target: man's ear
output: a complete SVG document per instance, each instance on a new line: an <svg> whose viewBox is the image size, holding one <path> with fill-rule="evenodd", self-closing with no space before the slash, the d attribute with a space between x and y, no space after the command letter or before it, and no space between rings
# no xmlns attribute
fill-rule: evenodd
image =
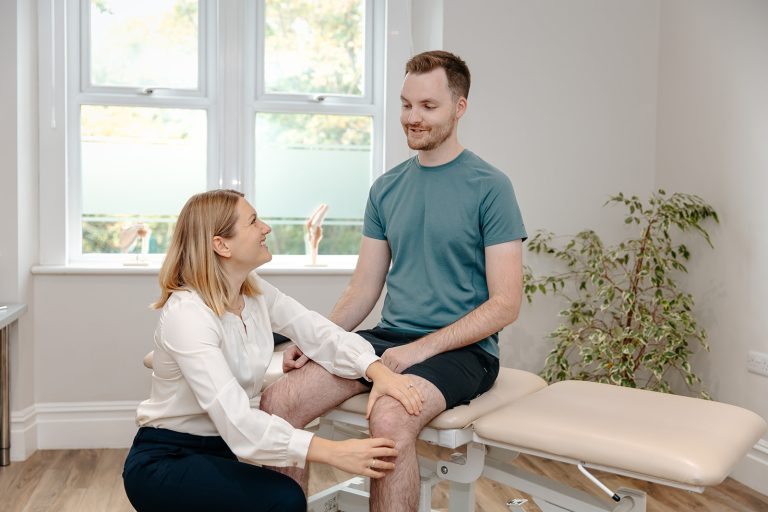
<svg viewBox="0 0 768 512"><path fill-rule="evenodd" d="M465 113L467 108L467 101L465 97L461 97L456 103L456 118L457 120L461 118Z"/></svg>
<svg viewBox="0 0 768 512"><path fill-rule="evenodd" d="M228 259L231 255L231 251L227 244L225 239L220 236L214 236L212 242L213 248L217 255Z"/></svg>

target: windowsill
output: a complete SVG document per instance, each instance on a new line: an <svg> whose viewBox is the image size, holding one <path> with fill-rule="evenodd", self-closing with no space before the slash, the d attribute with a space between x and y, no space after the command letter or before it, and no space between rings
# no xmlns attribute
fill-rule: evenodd
<svg viewBox="0 0 768 512"><path fill-rule="evenodd" d="M260 267L257 271L260 275L352 275L357 261L357 255L348 256L318 256L318 266L311 266L304 263L309 259L305 256L275 256L272 261ZM101 262L73 263L65 265L36 265L31 268L31 273L35 275L155 275L159 273L160 261L149 262L144 266L129 266L116 261L110 262Z"/></svg>

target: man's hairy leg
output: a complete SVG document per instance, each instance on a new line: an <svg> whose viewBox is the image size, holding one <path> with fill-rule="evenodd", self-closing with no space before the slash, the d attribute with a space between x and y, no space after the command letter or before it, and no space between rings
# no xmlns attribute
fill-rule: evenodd
<svg viewBox="0 0 768 512"><path fill-rule="evenodd" d="M354 395L367 391L367 387L355 380L342 378L331 374L315 362L309 361L301 368L291 371L270 386L261 395L260 408L264 411L281 417L297 428L303 428L310 422ZM275 467L274 470L289 476L299 483L307 495L309 468Z"/></svg>
<svg viewBox="0 0 768 512"><path fill-rule="evenodd" d="M417 511L419 504L419 472L416 448L416 440L421 430L436 416L445 410L446 404L443 396L436 386L421 377L413 375L411 377L424 399L424 408L419 416L409 415L400 402L388 396L378 399L372 410L369 424L372 437L388 438L395 441L398 454L395 460L395 468L382 478L371 481L371 497L370 510L374 512L387 512L396 511L401 512Z"/></svg>

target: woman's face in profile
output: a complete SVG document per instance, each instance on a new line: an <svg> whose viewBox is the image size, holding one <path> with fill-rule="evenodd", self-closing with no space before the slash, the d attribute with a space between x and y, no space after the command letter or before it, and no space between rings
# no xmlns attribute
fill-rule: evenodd
<svg viewBox="0 0 768 512"><path fill-rule="evenodd" d="M259 219L255 210L244 198L240 198L236 206L237 218L234 236L227 241L231 251L231 256L233 263L239 263L252 269L257 267L271 260L272 256L266 244L266 237L271 231L271 227Z"/></svg>

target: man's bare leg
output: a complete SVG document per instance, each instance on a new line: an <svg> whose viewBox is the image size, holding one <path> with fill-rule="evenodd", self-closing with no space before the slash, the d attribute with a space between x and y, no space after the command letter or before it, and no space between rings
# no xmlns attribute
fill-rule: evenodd
<svg viewBox="0 0 768 512"><path fill-rule="evenodd" d="M315 362L309 361L302 367L288 373L271 385L261 395L260 408L264 411L281 417L297 428L303 428L310 422L338 405L351 396L367 391L367 387L356 380L341 378L330 373ZM309 468L275 467L273 469L289 476L299 483L307 495Z"/></svg>
<svg viewBox="0 0 768 512"><path fill-rule="evenodd" d="M370 510L374 512L389 512L393 511L404 512L417 511L419 504L419 487L420 483L416 443L417 438L422 429L436 416L446 409L445 398L435 385L420 377L411 374L412 380L419 390L424 399L423 408L419 416L409 415L400 402L388 396L379 398L373 408L369 424L372 437L388 438L395 441L398 455L395 461L395 468L380 479L371 480L371 491Z"/></svg>

